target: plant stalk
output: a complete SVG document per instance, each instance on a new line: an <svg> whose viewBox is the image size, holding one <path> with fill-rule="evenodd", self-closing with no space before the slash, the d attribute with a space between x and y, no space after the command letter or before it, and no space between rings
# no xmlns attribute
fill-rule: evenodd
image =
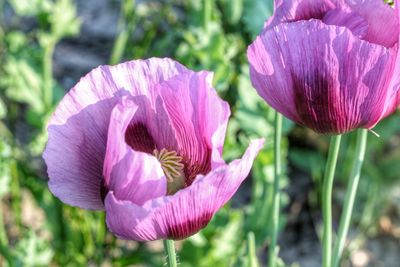
<svg viewBox="0 0 400 267"><path fill-rule="evenodd" d="M211 21L211 17L213 2L213 0L203 0L203 26L206 32L210 31L209 30L209 22Z"/></svg>
<svg viewBox="0 0 400 267"><path fill-rule="evenodd" d="M338 157L341 139L341 135L336 135L331 137L328 157L325 170L323 183L322 194L322 201L323 223L323 235L322 240L323 244L322 267L331 267L332 247L332 192L334 176Z"/></svg>
<svg viewBox="0 0 400 267"><path fill-rule="evenodd" d="M135 1L131 0L125 0L121 2L121 7L120 18L118 23L118 27L122 30L116 39L115 39L112 50L110 60L109 60L112 65L119 63L123 57L130 38L134 29L136 24L135 7Z"/></svg>
<svg viewBox="0 0 400 267"><path fill-rule="evenodd" d="M350 221L355 199L360 177L361 169L364 160L367 142L368 129L359 129L357 132L357 137L354 161L349 182L345 197L343 210L340 221L338 235L337 239L335 243L333 255L333 267L338 266L343 252L345 240L349 229Z"/></svg>
<svg viewBox="0 0 400 267"><path fill-rule="evenodd" d="M55 40L51 40L46 46L44 49L43 66L43 84L44 82L43 91L43 97L46 109L51 109L53 105L53 59L52 59L56 43L56 41Z"/></svg>
<svg viewBox="0 0 400 267"><path fill-rule="evenodd" d="M272 214L272 233L271 242L269 250L269 267L276 267L278 252L276 247L277 243L279 228L280 199L280 179L282 174L281 163L281 150L282 128L282 115L276 111L275 116L275 121L274 144L274 174L273 191Z"/></svg>
<svg viewBox="0 0 400 267"><path fill-rule="evenodd" d="M8 263L9 266L12 266L13 263L11 254L9 248L9 243L5 227L4 223L3 212L3 205L1 197L0 199L0 253Z"/></svg>
<svg viewBox="0 0 400 267"><path fill-rule="evenodd" d="M259 266L257 258L256 249L256 245L255 236L253 232L249 232L247 236L248 250L248 266L251 267L257 267Z"/></svg>
<svg viewBox="0 0 400 267"><path fill-rule="evenodd" d="M164 240L164 248L167 254L167 266L170 267L177 267L176 253L175 250L174 241L169 239L165 239L167 240Z"/></svg>

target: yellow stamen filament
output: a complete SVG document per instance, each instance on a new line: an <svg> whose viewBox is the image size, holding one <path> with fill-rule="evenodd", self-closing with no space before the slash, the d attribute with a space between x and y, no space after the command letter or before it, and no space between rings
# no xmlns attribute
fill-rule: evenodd
<svg viewBox="0 0 400 267"><path fill-rule="evenodd" d="M158 159L161 165L163 171L166 176L167 180L167 194L170 195L175 193L184 187L185 179L183 169L184 171L184 165L182 162L182 157L178 155L175 151L169 151L164 148L159 151L156 148L153 152L153 155Z"/></svg>

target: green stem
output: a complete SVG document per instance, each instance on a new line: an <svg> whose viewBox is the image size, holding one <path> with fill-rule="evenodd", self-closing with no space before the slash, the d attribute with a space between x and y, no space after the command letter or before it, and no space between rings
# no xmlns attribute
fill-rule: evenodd
<svg viewBox="0 0 400 267"><path fill-rule="evenodd" d="M253 232L249 232L247 236L248 250L248 266L251 267L257 267L259 266L258 263L256 252L255 236Z"/></svg>
<svg viewBox="0 0 400 267"><path fill-rule="evenodd" d="M12 257L9 248L9 242L7 236L7 234L5 228L3 214L3 209L2 200L0 197L0 255L4 255L3 256L10 266L12 266Z"/></svg>
<svg viewBox="0 0 400 267"><path fill-rule="evenodd" d="M97 218L96 216L98 225L96 233L96 243L98 247L96 252L97 260L98 265L100 266L103 261L105 247L106 247L105 243L107 231L106 233L106 225L105 220L106 222L105 212L100 212L99 216Z"/></svg>
<svg viewBox="0 0 400 267"><path fill-rule="evenodd" d="M341 135L336 135L331 138L328 157L325 171L324 176L322 192L322 200L323 222L323 246L322 267L331 267L332 245L332 193L333 183L336 165L340 147Z"/></svg>
<svg viewBox="0 0 400 267"><path fill-rule="evenodd" d="M21 223L21 192L19 180L18 166L16 161L13 160L10 164L11 172L11 186L10 190L12 202L11 201L11 206L14 216L14 223L18 232L20 231Z"/></svg>
<svg viewBox="0 0 400 267"><path fill-rule="evenodd" d="M203 0L203 26L206 32L210 31L209 30L209 22L211 21L212 5L212 0Z"/></svg>
<svg viewBox="0 0 400 267"><path fill-rule="evenodd" d="M89 258L92 258L96 250L96 245L91 230L91 226L92 218L88 216L85 216L85 214L83 210L79 210L79 214L80 220L81 221L83 222L80 227L84 242L85 246L84 247L84 251L85 255Z"/></svg>
<svg viewBox="0 0 400 267"><path fill-rule="evenodd" d="M348 232L351 216L353 209L360 176L361 169L364 159L366 148L367 142L367 138L368 130L364 129L359 129L357 132L357 138L355 154L356 156L354 160L348 187L346 192L343 209L340 221L338 235L337 239L335 243L333 255L333 266L335 267L339 264L342 254L346 237Z"/></svg>
<svg viewBox="0 0 400 267"><path fill-rule="evenodd" d="M46 46L44 51L43 64L43 81L44 85L43 90L43 98L47 109L51 109L51 108L53 104L53 63L52 59L55 46L56 42L55 40L51 40Z"/></svg>
<svg viewBox="0 0 400 267"><path fill-rule="evenodd" d="M136 23L135 8L135 1L129 0L124 0L121 4L121 9L119 23L118 27L122 30L116 39L115 39L111 54L110 60L110 64L116 64L120 62L124 54L130 37L134 29Z"/></svg>
<svg viewBox="0 0 400 267"><path fill-rule="evenodd" d="M5 228L3 214L4 211L2 206L2 200L0 197L0 243L6 246L8 246L8 241L7 234Z"/></svg>
<svg viewBox="0 0 400 267"><path fill-rule="evenodd" d="M282 115L277 112L275 114L275 122L274 145L274 175L273 192L272 215L272 233L271 242L269 250L269 267L275 267L276 265L278 253L276 248L278 236L279 226L280 199L280 186L279 184L282 172L281 167L281 149L282 127Z"/></svg>
<svg viewBox="0 0 400 267"><path fill-rule="evenodd" d="M164 241L164 248L167 254L167 266L170 267L177 267L176 253L175 250L174 241L172 240L167 239L165 240Z"/></svg>

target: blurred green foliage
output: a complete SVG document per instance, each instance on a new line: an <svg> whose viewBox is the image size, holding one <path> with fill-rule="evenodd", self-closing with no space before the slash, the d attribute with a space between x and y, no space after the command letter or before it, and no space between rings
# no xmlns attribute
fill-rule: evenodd
<svg viewBox="0 0 400 267"><path fill-rule="evenodd" d="M79 38L81 21L77 14L76 2L72 0L10 0L5 3L0 0L0 19L6 7L12 10L11 24L0 21L0 218L0 266L131 266L137 264L144 266L163 266L164 254L157 241L146 244L118 240L105 230L104 213L84 211L63 204L48 191L43 163L40 157L46 141L46 122L58 102L68 88L62 88L53 75L53 54L57 44L65 38ZM266 140L265 147L254 164L251 176L232 203L225 206L201 232L178 244L180 266L261 266L258 262L266 262L266 248L269 242L273 165L273 112L251 87L246 56L246 47L262 28L265 20L273 13L273 0L232 0L144 1L121 0L116 2L121 8L118 26L119 32L110 51L109 63L115 64L124 60L157 56L173 57L194 70L206 69L215 72L214 84L220 95L230 103L232 111L225 144L224 157L228 161L241 156L251 138L263 136ZM398 181L400 153L398 149L400 128L399 118L395 115L382 122L375 130L381 137L370 136L369 149L363 174L355 221L373 233L377 220L391 203L393 187ZM284 157L285 174L281 183L282 189L289 186L288 172L296 180L296 172L301 171L311 175L315 187L309 194L310 203L318 207L322 174L327 146L326 137L317 137L305 129L295 128L291 122L284 120L284 134L292 139L308 140L309 147L293 145L286 136L282 145ZM341 157L337 183L344 189L355 136L349 135L344 141ZM282 196L282 211L290 203L289 197L285 192ZM340 204L343 200L343 189L339 189L334 200ZM28 29L21 27L26 19L33 21L34 26ZM286 215L281 215L282 229L286 222Z"/></svg>

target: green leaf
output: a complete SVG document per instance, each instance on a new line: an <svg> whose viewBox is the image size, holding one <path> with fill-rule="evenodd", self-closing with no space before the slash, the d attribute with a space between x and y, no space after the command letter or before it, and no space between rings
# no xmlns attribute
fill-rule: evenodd
<svg viewBox="0 0 400 267"><path fill-rule="evenodd" d="M8 32L6 36L7 47L10 53L17 53L22 50L27 48L28 42L27 37L23 32L17 31L11 31L13 32Z"/></svg>
<svg viewBox="0 0 400 267"><path fill-rule="evenodd" d="M15 101L28 104L35 112L40 113L44 111L44 107L42 102L41 95L42 80L37 70L27 61L23 59L18 59L10 56L6 63L5 68L6 74L6 78L4 82L6 86L6 96Z"/></svg>
<svg viewBox="0 0 400 267"><path fill-rule="evenodd" d="M14 265L21 266L44 266L49 264L54 254L49 244L50 243L45 241L36 235L34 231L29 231L27 235L23 239L19 241L17 245L14 253L16 257L16 264Z"/></svg>
<svg viewBox="0 0 400 267"><path fill-rule="evenodd" d="M252 86L250 80L248 66L244 65L242 68L242 73L239 77L238 92L239 95L238 100L238 106L237 110L235 114L235 118L239 121L240 127L247 133L253 136L260 136L265 137L272 136L273 132L272 119L272 110L266 105L264 100L258 95L256 91Z"/></svg>
<svg viewBox="0 0 400 267"><path fill-rule="evenodd" d="M69 36L73 36L79 33L81 24L80 18L79 20L76 13L76 8L72 0L58 0L55 4L53 8L49 18L52 29L52 33L59 39Z"/></svg>
<svg viewBox="0 0 400 267"><path fill-rule="evenodd" d="M204 258L204 261L202 262L202 266L220 266L223 262L222 266L229 266L233 262L235 256L240 256L236 254L236 253L241 242L241 238L242 236L238 234L242 228L243 222L243 215L241 211L235 211L231 209L229 215L229 219L222 229L221 227L219 232L217 233L210 242L212 247Z"/></svg>
<svg viewBox="0 0 400 267"><path fill-rule="evenodd" d="M199 69L209 69L215 72L214 80L216 83L216 89L219 91L223 91L228 89L229 84L232 79L235 67L232 61L237 56L239 52L244 46L242 39L232 35L225 35L221 26L221 24L213 21L208 23L208 31L201 27L193 27L183 33L184 42L177 48L177 56L180 61L192 68Z"/></svg>
<svg viewBox="0 0 400 267"><path fill-rule="evenodd" d="M228 0L220 0L224 12L228 22L232 25L237 24L241 18L243 13L243 1L245 0L234 0L236 1Z"/></svg>
<svg viewBox="0 0 400 267"><path fill-rule="evenodd" d="M20 16L35 16L42 12L50 10L52 6L52 2L49 0L9 0L9 2L16 13Z"/></svg>
<svg viewBox="0 0 400 267"><path fill-rule="evenodd" d="M254 37L258 35L263 28L264 23L273 13L273 9L274 5L273 0L245 0L244 6L244 10L243 21L245 25L248 32Z"/></svg>

